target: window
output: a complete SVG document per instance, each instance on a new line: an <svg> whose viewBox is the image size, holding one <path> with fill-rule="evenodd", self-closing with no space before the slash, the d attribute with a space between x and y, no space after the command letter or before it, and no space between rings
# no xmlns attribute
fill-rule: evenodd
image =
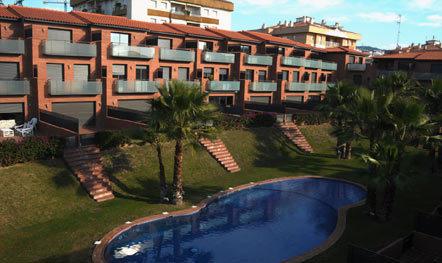
<svg viewBox="0 0 442 263"><path fill-rule="evenodd" d="M362 75L353 75L353 80L354 84L358 85L362 85Z"/></svg>
<svg viewBox="0 0 442 263"><path fill-rule="evenodd" d="M213 80L214 74L214 68L204 68L203 75L204 78L208 79Z"/></svg>
<svg viewBox="0 0 442 263"><path fill-rule="evenodd" d="M47 75L47 79L50 80L60 81L64 81L64 65L62 64L47 64L46 67Z"/></svg>
<svg viewBox="0 0 442 263"><path fill-rule="evenodd" d="M311 75L311 82L313 83L317 83L317 73L315 72L314 71Z"/></svg>
<svg viewBox="0 0 442 263"><path fill-rule="evenodd" d="M168 23L168 21L164 19L163 20L162 18L161 23Z"/></svg>
<svg viewBox="0 0 442 263"><path fill-rule="evenodd" d="M254 79L254 72L253 70L249 70L249 69L245 71L244 75L244 79L247 80L253 81Z"/></svg>
<svg viewBox="0 0 442 263"><path fill-rule="evenodd" d="M298 71L294 71L293 74L293 82L299 82L299 72Z"/></svg>
<svg viewBox="0 0 442 263"><path fill-rule="evenodd" d="M212 13L213 17L217 17L218 15L218 11L216 10L212 10Z"/></svg>
<svg viewBox="0 0 442 263"><path fill-rule="evenodd" d="M50 28L48 31L48 40L62 41L67 42L72 42L72 31L69 30L53 29Z"/></svg>
<svg viewBox="0 0 442 263"><path fill-rule="evenodd" d="M267 77L267 72L265 71L260 70L258 73L258 80L259 82L263 82L266 81Z"/></svg>
<svg viewBox="0 0 442 263"><path fill-rule="evenodd" d="M349 56L349 63L353 64L357 61L356 60L355 56Z"/></svg>
<svg viewBox="0 0 442 263"><path fill-rule="evenodd" d="M211 42L199 41L198 44L198 49L203 50L212 51L213 49L213 43Z"/></svg>
<svg viewBox="0 0 442 263"><path fill-rule="evenodd" d="M219 70L219 80L222 81L228 81L229 77L229 69L222 68L220 69Z"/></svg>
<svg viewBox="0 0 442 263"><path fill-rule="evenodd" d="M203 16L208 17L210 16L210 13L209 9L203 9Z"/></svg>
<svg viewBox="0 0 442 263"><path fill-rule="evenodd" d="M411 63L405 62L399 62L398 65L398 70L401 71L409 71L411 68Z"/></svg>
<svg viewBox="0 0 442 263"><path fill-rule="evenodd" d="M167 9L168 5L167 6L167 2L160 2L159 7L162 9Z"/></svg>
<svg viewBox="0 0 442 263"><path fill-rule="evenodd" d="M189 80L189 68L181 68L181 66L178 70L178 80L182 80L186 81Z"/></svg>
<svg viewBox="0 0 442 263"><path fill-rule="evenodd" d="M152 7L154 8L158 8L158 2L155 0L151 0L150 2Z"/></svg>
<svg viewBox="0 0 442 263"><path fill-rule="evenodd" d="M157 23L157 19L153 18L151 18L150 21L152 23Z"/></svg>
<svg viewBox="0 0 442 263"><path fill-rule="evenodd" d="M160 67L158 70L158 78L167 79L165 80L170 80L171 78L171 68L169 67Z"/></svg>
<svg viewBox="0 0 442 263"><path fill-rule="evenodd" d="M136 80L147 81L149 80L149 67L144 65L137 65L136 68Z"/></svg>
<svg viewBox="0 0 442 263"><path fill-rule="evenodd" d="M158 41L158 45L160 48L171 49L172 47L172 43L170 39L163 39L159 38Z"/></svg>
<svg viewBox="0 0 442 263"><path fill-rule="evenodd" d="M119 33L111 33L111 43L124 44L129 45L129 41L130 37L129 34Z"/></svg>
<svg viewBox="0 0 442 263"><path fill-rule="evenodd" d="M241 45L240 48L240 52L246 53L249 54L251 53L251 46L243 45Z"/></svg>
<svg viewBox="0 0 442 263"><path fill-rule="evenodd" d="M431 64L431 67L430 72L433 73L442 73L442 64Z"/></svg>
<svg viewBox="0 0 442 263"><path fill-rule="evenodd" d="M209 103L211 103L217 105L221 107L232 107L233 105L233 96L212 96L214 97L209 97Z"/></svg>
<svg viewBox="0 0 442 263"><path fill-rule="evenodd" d="M84 81L88 81L89 79L90 72L89 67L89 65L74 65L74 80Z"/></svg>
<svg viewBox="0 0 442 263"><path fill-rule="evenodd" d="M4 79L8 80L15 79L19 79L19 63L11 62L0 62L0 79Z"/></svg>
<svg viewBox="0 0 442 263"><path fill-rule="evenodd" d="M307 72L305 72L303 76L303 80L302 78L303 82L308 82L310 79L310 74Z"/></svg>
<svg viewBox="0 0 442 263"><path fill-rule="evenodd" d="M283 71L278 74L278 79L281 80L287 81L288 79L289 72L287 71Z"/></svg>
<svg viewBox="0 0 442 263"><path fill-rule="evenodd" d="M127 74L126 65L113 65L113 78L121 80L126 80L127 78Z"/></svg>

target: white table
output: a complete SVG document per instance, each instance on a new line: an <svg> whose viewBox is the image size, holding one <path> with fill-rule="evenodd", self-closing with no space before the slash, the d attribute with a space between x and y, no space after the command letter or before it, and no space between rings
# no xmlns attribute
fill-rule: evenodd
<svg viewBox="0 0 442 263"><path fill-rule="evenodd" d="M6 138L14 137L14 131L12 129L4 128L5 129L0 129L0 133L2 137L8 137Z"/></svg>

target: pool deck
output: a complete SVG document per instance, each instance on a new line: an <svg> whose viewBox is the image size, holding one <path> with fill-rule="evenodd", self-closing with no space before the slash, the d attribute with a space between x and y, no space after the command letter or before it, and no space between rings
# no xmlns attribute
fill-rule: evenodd
<svg viewBox="0 0 442 263"><path fill-rule="evenodd" d="M323 179L339 181L349 183L360 187L365 190L367 190L365 186L348 180L316 176L301 176L297 177L286 177L273 179L257 182L253 182L226 190L218 193L202 201L197 205L187 209L171 212L167 214L162 214L154 215L138 219L132 222L120 226L114 229L103 237L98 245L96 245L92 254L92 262L97 263L106 263L104 255L106 248L115 237L135 226L162 219L172 217L189 215L197 213L202 209L212 202L220 198L233 193L253 187L266 184L291 180L306 179ZM346 217L348 209L364 205L366 201L365 199L357 203L342 207L338 211L338 217L336 227L328 239L318 247L302 255L291 258L284 262L303 262L325 251L338 241L344 232L346 227Z"/></svg>

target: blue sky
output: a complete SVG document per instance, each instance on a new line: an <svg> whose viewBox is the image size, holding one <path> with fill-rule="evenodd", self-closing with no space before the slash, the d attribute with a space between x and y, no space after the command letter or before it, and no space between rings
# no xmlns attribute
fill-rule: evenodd
<svg viewBox="0 0 442 263"><path fill-rule="evenodd" d="M348 30L361 33L363 38L358 45L369 45L384 48L394 48L396 44L397 32L397 15L401 14L403 18L400 42L401 46L413 43L422 43L434 36L442 41L442 0L315 0L233 0L236 9L233 15L233 30L260 28L264 22L268 25L277 23L278 21L293 20L300 16L306 15L314 17L318 22L325 18L329 23L340 22ZM23 4L31 6L63 9L63 5L43 5L41 0L25 0ZM15 0L4 0L4 4L10 4Z"/></svg>

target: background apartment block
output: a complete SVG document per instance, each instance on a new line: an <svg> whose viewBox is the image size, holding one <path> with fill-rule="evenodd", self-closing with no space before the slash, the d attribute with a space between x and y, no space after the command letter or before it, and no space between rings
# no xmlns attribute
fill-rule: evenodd
<svg viewBox="0 0 442 263"><path fill-rule="evenodd" d="M131 19L155 23L172 23L190 25L202 27L207 27L218 28L227 30L231 30L231 14L235 8L232 2L221 0L179 0L175 1L165 0L71 0L71 5L74 10L112 15L124 16Z"/></svg>

